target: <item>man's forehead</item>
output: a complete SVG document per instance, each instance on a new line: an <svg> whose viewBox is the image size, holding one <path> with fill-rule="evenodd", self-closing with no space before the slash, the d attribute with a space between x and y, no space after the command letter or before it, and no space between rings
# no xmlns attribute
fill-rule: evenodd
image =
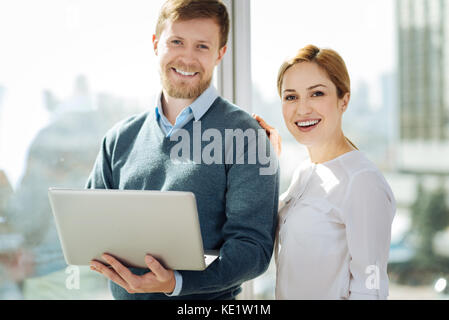
<svg viewBox="0 0 449 320"><path fill-rule="evenodd" d="M209 41L215 38L219 38L220 33L220 29L218 25L213 18L196 18L194 19L179 19L174 21L170 20L165 21L162 31L167 36L179 36L185 38L189 38L196 37L205 38L209 39Z"/></svg>

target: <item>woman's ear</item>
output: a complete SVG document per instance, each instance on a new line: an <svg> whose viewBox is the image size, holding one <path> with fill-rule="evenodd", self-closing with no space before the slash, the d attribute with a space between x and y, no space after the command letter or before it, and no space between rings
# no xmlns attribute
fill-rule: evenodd
<svg viewBox="0 0 449 320"><path fill-rule="evenodd" d="M348 106L350 99L350 93L348 92L342 97L344 98L340 99L340 108L342 112L345 112Z"/></svg>

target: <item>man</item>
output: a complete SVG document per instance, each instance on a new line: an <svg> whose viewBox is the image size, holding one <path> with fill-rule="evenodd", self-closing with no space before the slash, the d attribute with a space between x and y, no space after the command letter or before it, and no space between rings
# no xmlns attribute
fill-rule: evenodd
<svg viewBox="0 0 449 320"><path fill-rule="evenodd" d="M89 188L164 190L191 191L196 196L203 243L206 250L220 250L220 258L216 260L204 271L177 271L165 269L158 261L149 255L144 257L149 269L126 268L108 254L102 257L112 265L112 269L92 260L91 268L111 279L111 292L116 299L233 299L241 290L241 283L256 277L266 271L272 255L277 213L279 180L278 170L261 175L262 161L244 163L246 159L254 159L254 152L248 151L254 140L248 135L244 151L229 149L229 143L221 144L213 150L213 161L204 161L198 151L203 149L207 141L201 140L200 150L191 140L187 147L193 147L193 153L183 154L184 161L173 161L173 151L179 138L190 137L206 132L214 133L214 143L229 134L229 130L252 131L262 130L256 121L248 114L219 96L211 83L214 69L224 57L229 27L229 20L226 8L220 0L168 0L162 8L153 38L154 50L159 60L162 90L154 109L121 122L109 131L103 140L101 150L87 184ZM271 146L265 134L262 145ZM270 159L277 161L273 152Z"/></svg>

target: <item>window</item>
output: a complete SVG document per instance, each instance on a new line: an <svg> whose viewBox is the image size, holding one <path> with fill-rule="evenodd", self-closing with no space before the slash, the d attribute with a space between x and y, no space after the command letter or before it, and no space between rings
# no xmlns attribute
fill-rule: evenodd
<svg viewBox="0 0 449 320"><path fill-rule="evenodd" d="M345 59L351 78L351 100L343 122L344 133L378 165L395 193L398 207L393 226L389 268L391 299L447 298L449 274L449 216L447 195L449 188L449 114L448 82L449 34L446 24L449 17L449 7L444 0L317 0L313 1L293 0L224 0L230 10L233 23L227 55L215 75L215 83L222 95L248 111L257 113L280 131L283 141L281 160L281 193L287 189L293 170L307 155L307 150L293 139L284 124L276 88L277 71L283 61L308 43L335 49ZM148 109L160 87L151 38L163 0L98 1L76 0L7 0L0 2L0 38L2 48L0 58L0 299L112 299L106 280L84 268L68 268L63 258L47 197L48 186L83 187L98 152L102 136L113 124L131 114ZM273 260L267 273L244 285L243 299L274 299L275 269Z"/></svg>
<svg viewBox="0 0 449 320"><path fill-rule="evenodd" d="M14 298L35 299L111 299L105 279L85 268L71 269L65 264L48 202L47 191L48 186L83 187L93 165L103 134L116 122L130 115L148 108L159 89L159 79L152 44L152 36L162 0L98 1L45 0L41 1L20 0L16 1L2 1L0 5L0 34L2 50L0 65L0 255L0 299Z"/></svg>
<svg viewBox="0 0 449 320"><path fill-rule="evenodd" d="M404 299L447 298L448 262L449 214L447 200L449 182L447 124L449 106L445 87L448 76L448 33L443 24L449 17L449 11L446 2L435 0L392 0L371 1L350 0L340 1L324 0L310 1L282 0L275 3L267 0L251 0L251 15L252 111L260 115L280 132L283 140L283 149L281 157L281 193L288 187L293 170L307 155L307 150L294 140L284 125L276 84L277 72L283 61L308 44L331 48L339 52L345 61L351 77L351 100L343 119L343 129L346 136L358 146L382 171L394 192L398 208L393 224L389 266L390 288L390 299ZM254 281L254 297L272 299L274 295L275 268L272 263L268 272Z"/></svg>

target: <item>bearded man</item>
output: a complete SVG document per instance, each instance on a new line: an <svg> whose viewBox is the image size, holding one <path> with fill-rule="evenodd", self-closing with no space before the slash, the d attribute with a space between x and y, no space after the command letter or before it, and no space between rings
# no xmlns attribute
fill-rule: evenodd
<svg viewBox="0 0 449 320"><path fill-rule="evenodd" d="M109 278L112 293L115 299L234 299L241 290L241 284L262 274L267 269L272 256L278 204L279 174L277 170L271 174L260 174L261 162L247 163L240 160L249 158L248 150L232 152L223 144L222 149L223 160L208 164L195 162L195 154L190 154L189 161L179 163L170 158L170 151L176 142L173 138L178 130L183 130L192 136L194 124L201 121L201 131L212 130L224 137L227 130L258 130L262 128L248 113L219 96L211 82L214 70L225 54L229 28L229 16L225 6L220 0L168 0L162 7L153 39L154 51L159 60L162 90L151 110L124 120L110 129L103 139L101 148L86 188L176 191L189 191L195 194L204 250L219 250L219 257L204 271L171 270L165 268L151 255L144 257L149 269L127 268L112 256L104 254L103 258L110 264L111 269L97 261L91 261L91 268ZM266 135L262 137L269 149L270 144ZM269 155L277 160L275 153ZM246 146L255 141L247 141Z"/></svg>

